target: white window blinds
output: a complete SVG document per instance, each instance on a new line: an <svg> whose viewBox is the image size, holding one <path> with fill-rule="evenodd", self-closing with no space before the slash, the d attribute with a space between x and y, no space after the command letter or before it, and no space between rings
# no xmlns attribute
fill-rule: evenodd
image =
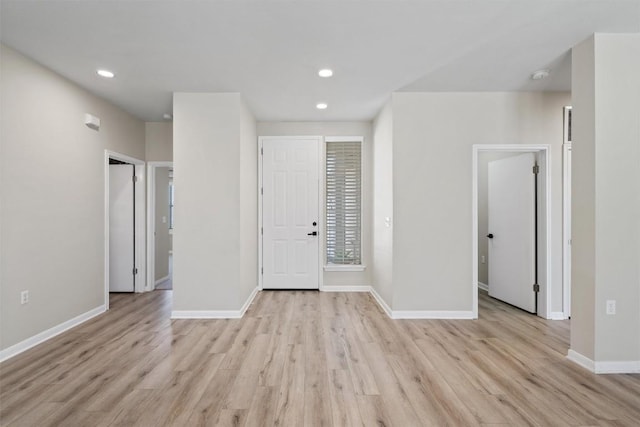
<svg viewBox="0 0 640 427"><path fill-rule="evenodd" d="M361 265L361 141L327 141L326 146L326 252L327 264L344 265Z"/></svg>

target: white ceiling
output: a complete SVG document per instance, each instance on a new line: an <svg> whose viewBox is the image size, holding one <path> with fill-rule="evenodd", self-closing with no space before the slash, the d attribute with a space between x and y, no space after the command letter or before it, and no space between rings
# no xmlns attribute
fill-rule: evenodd
<svg viewBox="0 0 640 427"><path fill-rule="evenodd" d="M570 89L570 48L595 32L640 32L640 0L563 0L329 1L310 0L212 1L119 1L1 0L1 41L146 121L161 121L164 113L171 112L172 92L241 92L258 120L269 121L372 120L392 91L502 91ZM529 74L541 68L551 68L551 76L543 81L532 81ZM95 75L97 67L115 71L116 78L108 81ZM334 69L334 78L320 79L316 73L322 66ZM315 110L316 102L328 102L328 110Z"/></svg>

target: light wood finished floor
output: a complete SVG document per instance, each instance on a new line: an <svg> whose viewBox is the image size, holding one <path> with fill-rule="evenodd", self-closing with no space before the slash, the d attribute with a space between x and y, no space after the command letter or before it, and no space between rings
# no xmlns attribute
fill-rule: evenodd
<svg viewBox="0 0 640 427"><path fill-rule="evenodd" d="M0 365L1 397L0 424L12 426L188 426L211 425L255 426L352 425L377 426L495 426L499 425L574 426L640 426L640 375L596 376L567 361L569 322L545 321L489 299L481 294L480 321L391 321L368 294L289 291L260 293L242 320L169 320L171 291L145 293L113 295L110 312Z"/></svg>

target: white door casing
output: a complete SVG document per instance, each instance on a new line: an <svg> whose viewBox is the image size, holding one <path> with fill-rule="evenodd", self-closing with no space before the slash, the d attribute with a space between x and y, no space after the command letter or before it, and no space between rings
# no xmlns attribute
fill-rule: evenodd
<svg viewBox="0 0 640 427"><path fill-rule="evenodd" d="M488 241L489 257L489 295L530 312L535 312L535 294L533 290L535 278L535 176L532 169L535 163L535 154L525 153L520 155L488 163L488 231L493 237Z"/></svg>
<svg viewBox="0 0 640 427"><path fill-rule="evenodd" d="M262 216L261 220L262 232L262 288L267 289L319 289L319 245L320 237L319 198L319 154L320 137L281 137L279 138L261 138L262 147Z"/></svg>
<svg viewBox="0 0 640 427"><path fill-rule="evenodd" d="M571 144L563 144L563 309L565 318L571 317L571 238L572 234L571 229L571 155Z"/></svg>
<svg viewBox="0 0 640 427"><path fill-rule="evenodd" d="M134 269L135 265L134 252L134 184L133 179L135 166L126 164L109 165L109 292L134 292L135 288L134 277Z"/></svg>

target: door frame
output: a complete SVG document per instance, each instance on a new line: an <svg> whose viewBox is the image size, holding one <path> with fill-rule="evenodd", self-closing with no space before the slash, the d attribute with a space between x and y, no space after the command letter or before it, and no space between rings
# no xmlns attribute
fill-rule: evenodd
<svg viewBox="0 0 640 427"><path fill-rule="evenodd" d="M539 157L541 176L544 181L538 188L544 191L543 200L545 205L543 214L538 217L543 221L545 241L539 247L540 253L538 259L545 263L545 271L539 275L540 288L538 306L538 316L548 319L552 318L551 311L551 297L553 285L551 281L551 178L550 144L534 144L530 145L518 144L473 144L472 149L472 252L472 304L473 318L478 318L478 164L480 152L509 152L520 153L529 152L538 153Z"/></svg>
<svg viewBox="0 0 640 427"><path fill-rule="evenodd" d="M146 225L148 230L147 237L147 270L146 283L144 291L151 291L155 289L155 233L152 231L155 230L155 200L156 184L155 180L156 174L156 169L160 167L173 167L173 161L151 161L147 163L147 196L146 200L147 204L147 221Z"/></svg>
<svg viewBox="0 0 640 427"><path fill-rule="evenodd" d="M324 218L320 218L323 211L324 189L324 177L322 171L322 165L324 141L323 136L258 136L258 185L257 189L258 205L258 219L257 223L258 245L258 289L263 290L263 236L262 232L263 222L263 196L262 192L263 184L263 146L264 142L269 140L304 139L309 139L317 141L318 159L318 229L318 267L317 271L319 291L323 291L323 280L324 250L320 243L324 241Z"/></svg>
<svg viewBox="0 0 640 427"><path fill-rule="evenodd" d="M569 160L572 150L571 142L563 144L563 227L562 231L563 241L563 260L562 264L563 272L563 310L564 318L567 319L571 317L571 244L569 243L571 239L571 234L569 231L571 224L571 168Z"/></svg>
<svg viewBox="0 0 640 427"><path fill-rule="evenodd" d="M135 263L134 267L138 269L137 280L134 279L134 292L143 292L146 281L147 272L146 267L146 231L145 210L146 193L144 184L145 176L145 161L116 152L104 149L104 154L104 299L105 309L109 310L109 210L110 206L109 193L109 159L112 158L121 161L133 164L135 171L135 175L138 179L134 182L135 198L134 202L135 212L134 222L135 242Z"/></svg>

